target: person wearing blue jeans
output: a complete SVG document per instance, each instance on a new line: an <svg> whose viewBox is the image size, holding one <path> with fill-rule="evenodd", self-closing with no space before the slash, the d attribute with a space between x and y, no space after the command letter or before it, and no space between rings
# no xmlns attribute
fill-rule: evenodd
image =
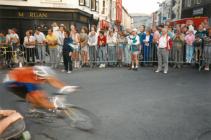
<svg viewBox="0 0 211 140"><path fill-rule="evenodd" d="M98 53L100 66L98 67L103 68L105 68L106 58L106 54L107 46L106 48L107 41L106 36L105 36L103 31L100 31L98 38Z"/></svg>
<svg viewBox="0 0 211 140"><path fill-rule="evenodd" d="M114 34L113 31L109 31L109 33L107 39L108 53L108 65L110 66L114 66L115 65L117 60L116 57L116 50L117 38Z"/></svg>
<svg viewBox="0 0 211 140"><path fill-rule="evenodd" d="M193 56L194 48L193 44L195 40L195 36L192 30L190 30L186 33L189 33L185 36L186 46L186 61L187 63L191 63Z"/></svg>

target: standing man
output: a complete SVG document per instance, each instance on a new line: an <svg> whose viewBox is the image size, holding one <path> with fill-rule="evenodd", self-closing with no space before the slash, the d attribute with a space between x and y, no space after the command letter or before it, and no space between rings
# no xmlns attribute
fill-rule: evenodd
<svg viewBox="0 0 211 140"><path fill-rule="evenodd" d="M144 51L143 47L144 49L144 40L146 37L145 29L145 25L141 25L140 29L140 33L138 34L140 41L140 52L141 50L140 55L143 56L144 56L145 51ZM142 50L143 50L143 51L142 52Z"/></svg>
<svg viewBox="0 0 211 140"><path fill-rule="evenodd" d="M168 72L168 65L169 49L170 49L168 44L169 44L170 37L167 34L167 29L165 28L162 29L162 34L158 42L157 57L158 55L158 68L155 72L157 73L161 71L162 70L162 66L164 66L164 74L167 74Z"/></svg>
<svg viewBox="0 0 211 140"><path fill-rule="evenodd" d="M40 27L39 27L37 28L36 28L34 36L35 37L35 41L36 47L38 51L38 59L39 57L38 61L41 63L45 63L46 48L45 45L45 35L40 31Z"/></svg>
<svg viewBox="0 0 211 140"><path fill-rule="evenodd" d="M58 41L57 37L53 34L53 29L48 29L48 35L46 37L46 42L48 45L50 54L50 58L51 66L52 68L56 68L57 66L57 59L58 51L57 47Z"/></svg>
<svg viewBox="0 0 211 140"><path fill-rule="evenodd" d="M64 43L65 33L64 32L65 28L64 24L60 24L59 28L56 32L55 30L56 34L55 35L57 36L58 42L58 46L57 47L58 51L58 55L57 60L58 60L56 66L56 68L59 64L62 58L62 50Z"/></svg>

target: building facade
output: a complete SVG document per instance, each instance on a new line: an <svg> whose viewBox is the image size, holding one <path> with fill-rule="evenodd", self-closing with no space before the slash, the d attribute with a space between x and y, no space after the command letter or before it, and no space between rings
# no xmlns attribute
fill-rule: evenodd
<svg viewBox="0 0 211 140"><path fill-rule="evenodd" d="M123 7L122 10L122 24L121 24L123 29L132 28L133 20L133 19L126 9Z"/></svg>
<svg viewBox="0 0 211 140"><path fill-rule="evenodd" d="M209 18L209 23L211 23L211 1L209 0L183 0L182 7L182 18L198 17L202 17L205 16Z"/></svg>
<svg viewBox="0 0 211 140"><path fill-rule="evenodd" d="M144 14L131 14L132 18L133 18L133 22L132 27L134 28L138 28L136 29L140 28L141 25L145 25L146 27L150 26L148 24L149 20L151 20L151 16Z"/></svg>
<svg viewBox="0 0 211 140"><path fill-rule="evenodd" d="M119 28L122 22L122 0L100 0L99 3L99 21L100 19L99 25L101 30L108 30L109 28L113 28L117 27Z"/></svg>
<svg viewBox="0 0 211 140"><path fill-rule="evenodd" d="M158 24L165 24L166 21L172 19L172 14L173 0L165 0L164 2L160 3L158 3L160 7L158 11L157 10L158 20Z"/></svg>
<svg viewBox="0 0 211 140"><path fill-rule="evenodd" d="M0 3L0 30L4 30L10 28L16 28L21 38L25 35L25 31L29 29L33 29L38 26L42 27L43 31L46 32L49 27L51 27L52 23L63 24L69 29L71 24L74 24L80 29L81 26L85 26L89 27L93 24L97 25L99 18L99 12L98 14L99 6L99 0L70 0L72 1L66 0L1 0Z"/></svg>
<svg viewBox="0 0 211 140"><path fill-rule="evenodd" d="M172 3L172 20L176 20L181 19L182 5L182 0L173 0Z"/></svg>

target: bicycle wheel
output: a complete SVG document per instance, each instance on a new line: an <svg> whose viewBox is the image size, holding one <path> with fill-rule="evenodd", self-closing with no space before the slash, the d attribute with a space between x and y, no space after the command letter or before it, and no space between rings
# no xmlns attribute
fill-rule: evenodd
<svg viewBox="0 0 211 140"><path fill-rule="evenodd" d="M67 106L66 106L65 110L62 111L65 113L65 114L67 118L70 123L71 127L72 127L85 131L91 131L96 130L97 124L98 124L98 120L96 116L92 113L89 111L82 108L75 106L69 105Z"/></svg>

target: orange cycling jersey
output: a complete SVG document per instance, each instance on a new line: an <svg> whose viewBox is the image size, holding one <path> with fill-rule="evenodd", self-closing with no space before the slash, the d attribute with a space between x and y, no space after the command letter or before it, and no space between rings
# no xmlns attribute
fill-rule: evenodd
<svg viewBox="0 0 211 140"><path fill-rule="evenodd" d="M33 72L33 68L31 67L26 67L22 68L17 68L9 72L9 76L11 79L16 81L17 82L25 83L40 84L46 82L44 81L46 80L37 78L36 74Z"/></svg>

